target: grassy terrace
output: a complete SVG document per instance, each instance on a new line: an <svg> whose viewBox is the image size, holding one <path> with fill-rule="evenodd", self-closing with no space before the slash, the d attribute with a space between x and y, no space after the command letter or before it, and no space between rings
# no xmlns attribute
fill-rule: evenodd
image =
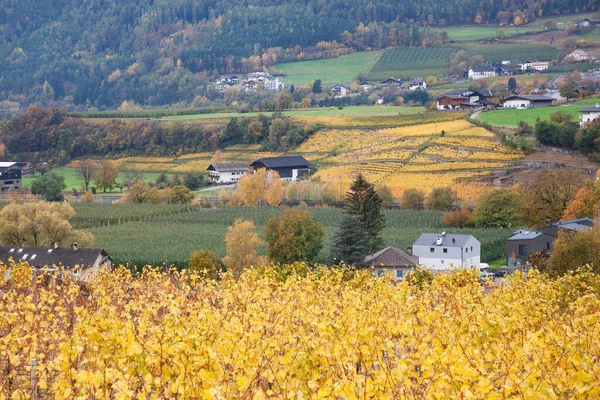
<svg viewBox="0 0 600 400"><path fill-rule="evenodd" d="M330 108L320 108L300 109L288 110L281 113L285 116L316 116L320 117L335 116L352 116L356 117L381 116L390 116L402 114L403 115L417 114L425 112L425 107L408 107L386 106L353 106L349 107L345 107L341 109L332 107ZM177 121L199 119L245 117L255 117L261 115L268 115L273 112L265 112L237 113L220 113L174 116L164 117L160 120Z"/></svg>

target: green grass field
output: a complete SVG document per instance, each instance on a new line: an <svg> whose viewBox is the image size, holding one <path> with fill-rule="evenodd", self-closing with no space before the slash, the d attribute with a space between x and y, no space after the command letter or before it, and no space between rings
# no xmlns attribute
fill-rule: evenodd
<svg viewBox="0 0 600 400"><path fill-rule="evenodd" d="M118 205L88 204L73 204L77 213L73 222L76 227L87 229L95 235L94 245L106 249L116 263L128 263L132 265L159 264L172 264L183 266L187 263L188 255L193 251L203 249L215 252L221 256L225 255L224 238L228 227L239 217L254 221L260 237L269 218L278 215L282 209L267 207L260 208L228 207L213 209L202 209L185 206L159 206L128 204ZM411 244L421 232L435 232L443 230L441 212L398 210L390 210L384 212L388 224L383 233L385 245L392 245L404 248ZM460 232L473 234L482 241L482 260L494 259L502 256L505 240L510 234L510 230L492 229L450 229L451 232ZM310 208L313 218L324 226L327 235L318 262L328 263L332 238L344 215L342 209L324 208ZM263 245L260 254L265 254L266 250Z"/></svg>
<svg viewBox="0 0 600 400"><path fill-rule="evenodd" d="M445 28L451 40L456 41L465 41L499 37L498 36L501 31L506 35L513 35L522 34L530 32L537 32L541 28L532 26L520 27L490 26L465 26L463 27L451 27Z"/></svg>
<svg viewBox="0 0 600 400"><path fill-rule="evenodd" d="M578 110L586 105L579 104L577 105L573 105L553 107L545 107L533 108L522 110L511 109L490 111L479 114L478 119L483 122L488 122L493 125L508 127L514 127L518 126L518 121L523 121L533 126L536 122L538 117L542 120L549 120L551 113L558 111L572 115L572 121L576 122L579 121L579 115Z"/></svg>
<svg viewBox="0 0 600 400"><path fill-rule="evenodd" d="M480 25L452 27L445 28L450 38L455 41L463 41L474 40L498 37L500 30L506 35L518 35L531 32L536 32L541 30L543 25L546 21L551 20L557 23L557 28L562 29L565 22L573 22L585 18L595 19L596 13L585 13L581 14L569 15L564 16L548 18L537 19L530 24L519 26L496 26Z"/></svg>
<svg viewBox="0 0 600 400"><path fill-rule="evenodd" d="M416 77L420 77L424 78L431 75L437 76L447 74L448 63L450 58L454 55L456 49L448 47L438 48L406 48L403 47L386 49L366 73L369 79L384 79L392 76L401 79L408 79Z"/></svg>
<svg viewBox="0 0 600 400"><path fill-rule="evenodd" d="M276 69L282 71L285 75L284 80L286 84L302 85L308 83L312 83L317 79L321 79L323 83L351 83L357 75L367 69L371 64L379 52L375 51L369 52L359 52L335 58L322 60L314 60L279 64L275 65Z"/></svg>
<svg viewBox="0 0 600 400"><path fill-rule="evenodd" d="M299 109L284 111L281 115L288 116L352 116L356 117L381 116L385 116L418 114L425 111L425 107L408 107L386 106L349 106L341 109L333 107L329 108L321 108ZM256 117L260 115L269 115L272 113L266 112L252 112L250 113L225 113L203 114L163 117L162 120L180 121L198 119L245 117Z"/></svg>
<svg viewBox="0 0 600 400"><path fill-rule="evenodd" d="M75 188L79 191L83 187L84 183L83 179L78 174L76 169L71 167L61 167L50 170L55 173L65 178L66 190L69 191L73 188ZM27 176L23 178L23 187L27 188L30 187L32 181L40 177L39 174L35 176ZM160 173L151 173L145 172L143 175L143 179L149 182L154 182ZM126 177L126 172L121 172L116 182L122 182ZM112 194L121 194L120 190L117 188L113 190ZM102 191L98 191L97 195L102 195ZM123 188L124 192L126 192L126 188ZM110 195L110 192L106 193Z"/></svg>

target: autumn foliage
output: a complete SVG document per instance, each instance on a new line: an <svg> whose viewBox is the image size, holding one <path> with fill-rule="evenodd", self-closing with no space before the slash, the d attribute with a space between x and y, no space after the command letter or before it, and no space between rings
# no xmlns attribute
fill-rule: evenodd
<svg viewBox="0 0 600 400"><path fill-rule="evenodd" d="M4 365L0 372L0 398L31 398L32 385L39 398L67 399L80 398L216 399L315 398L356 399L507 399L598 398L600 394L599 334L600 277L586 272L554 280L533 272L526 278L518 274L501 287L483 290L475 274L459 270L414 284L373 278L370 271L356 272L329 269L293 274L282 281L274 269L248 270L236 281L226 274L219 283L190 274L146 269L140 277L133 277L127 269L117 269L81 286L66 277L62 282L33 274L26 265L15 265L10 279L0 279L0 351ZM36 382L31 383L30 360L36 359Z"/></svg>

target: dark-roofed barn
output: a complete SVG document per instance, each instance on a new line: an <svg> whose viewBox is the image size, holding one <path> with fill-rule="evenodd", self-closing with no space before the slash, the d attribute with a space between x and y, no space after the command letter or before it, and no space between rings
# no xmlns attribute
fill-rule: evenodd
<svg viewBox="0 0 600 400"><path fill-rule="evenodd" d="M256 171L259 169L264 168L270 173L270 171L275 171L279 174L280 178L292 181L298 180L309 175L310 171L310 164L303 156L283 156L279 157L267 157L258 159L249 165Z"/></svg>

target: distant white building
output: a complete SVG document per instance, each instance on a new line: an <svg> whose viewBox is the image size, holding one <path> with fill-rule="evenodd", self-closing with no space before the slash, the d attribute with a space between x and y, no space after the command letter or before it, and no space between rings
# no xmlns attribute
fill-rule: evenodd
<svg viewBox="0 0 600 400"><path fill-rule="evenodd" d="M568 56L567 54L566 59L572 59L579 62L583 61L587 61L589 58L588 54L584 51L579 49L572 51Z"/></svg>
<svg viewBox="0 0 600 400"><path fill-rule="evenodd" d="M244 163L216 163L208 165L210 166L207 169L209 172L209 177L214 183L221 184L230 184L235 183L243 176L249 173L249 167Z"/></svg>
<svg viewBox="0 0 600 400"><path fill-rule="evenodd" d="M332 87L331 91L333 95L337 97L341 97L346 96L347 93L349 89L342 85L336 85Z"/></svg>
<svg viewBox="0 0 600 400"><path fill-rule="evenodd" d="M412 91L416 90L423 89L423 90L427 88L427 83L423 80L414 80L409 82L408 81L407 86L408 90Z"/></svg>
<svg viewBox="0 0 600 400"><path fill-rule="evenodd" d="M511 96L503 100L502 105L503 108L524 108L537 107L550 106L554 100L553 98L545 96L539 95L514 95L516 96Z"/></svg>
<svg viewBox="0 0 600 400"><path fill-rule="evenodd" d="M275 91L279 91L284 89L285 86L282 80L278 77L268 77L264 82L264 86L265 90Z"/></svg>
<svg viewBox="0 0 600 400"><path fill-rule="evenodd" d="M418 257L420 265L429 269L440 271L458 268L465 268L478 267L480 263L481 243L473 235L454 234L447 234L443 231L441 234L431 233L422 233L412 245L412 255Z"/></svg>
<svg viewBox="0 0 600 400"><path fill-rule="evenodd" d="M473 67L469 69L468 74L468 80L477 80L497 76L497 71L495 68L488 66L480 66L478 67Z"/></svg>
<svg viewBox="0 0 600 400"><path fill-rule="evenodd" d="M375 89L376 86L373 84L369 82L363 81L364 82L359 82L358 84L361 90L365 92L369 92Z"/></svg>
<svg viewBox="0 0 600 400"><path fill-rule="evenodd" d="M581 114L581 120L580 125L583 126L587 123L596 120L600 117L600 103L597 103L595 107L589 107L580 109L579 111Z"/></svg>

